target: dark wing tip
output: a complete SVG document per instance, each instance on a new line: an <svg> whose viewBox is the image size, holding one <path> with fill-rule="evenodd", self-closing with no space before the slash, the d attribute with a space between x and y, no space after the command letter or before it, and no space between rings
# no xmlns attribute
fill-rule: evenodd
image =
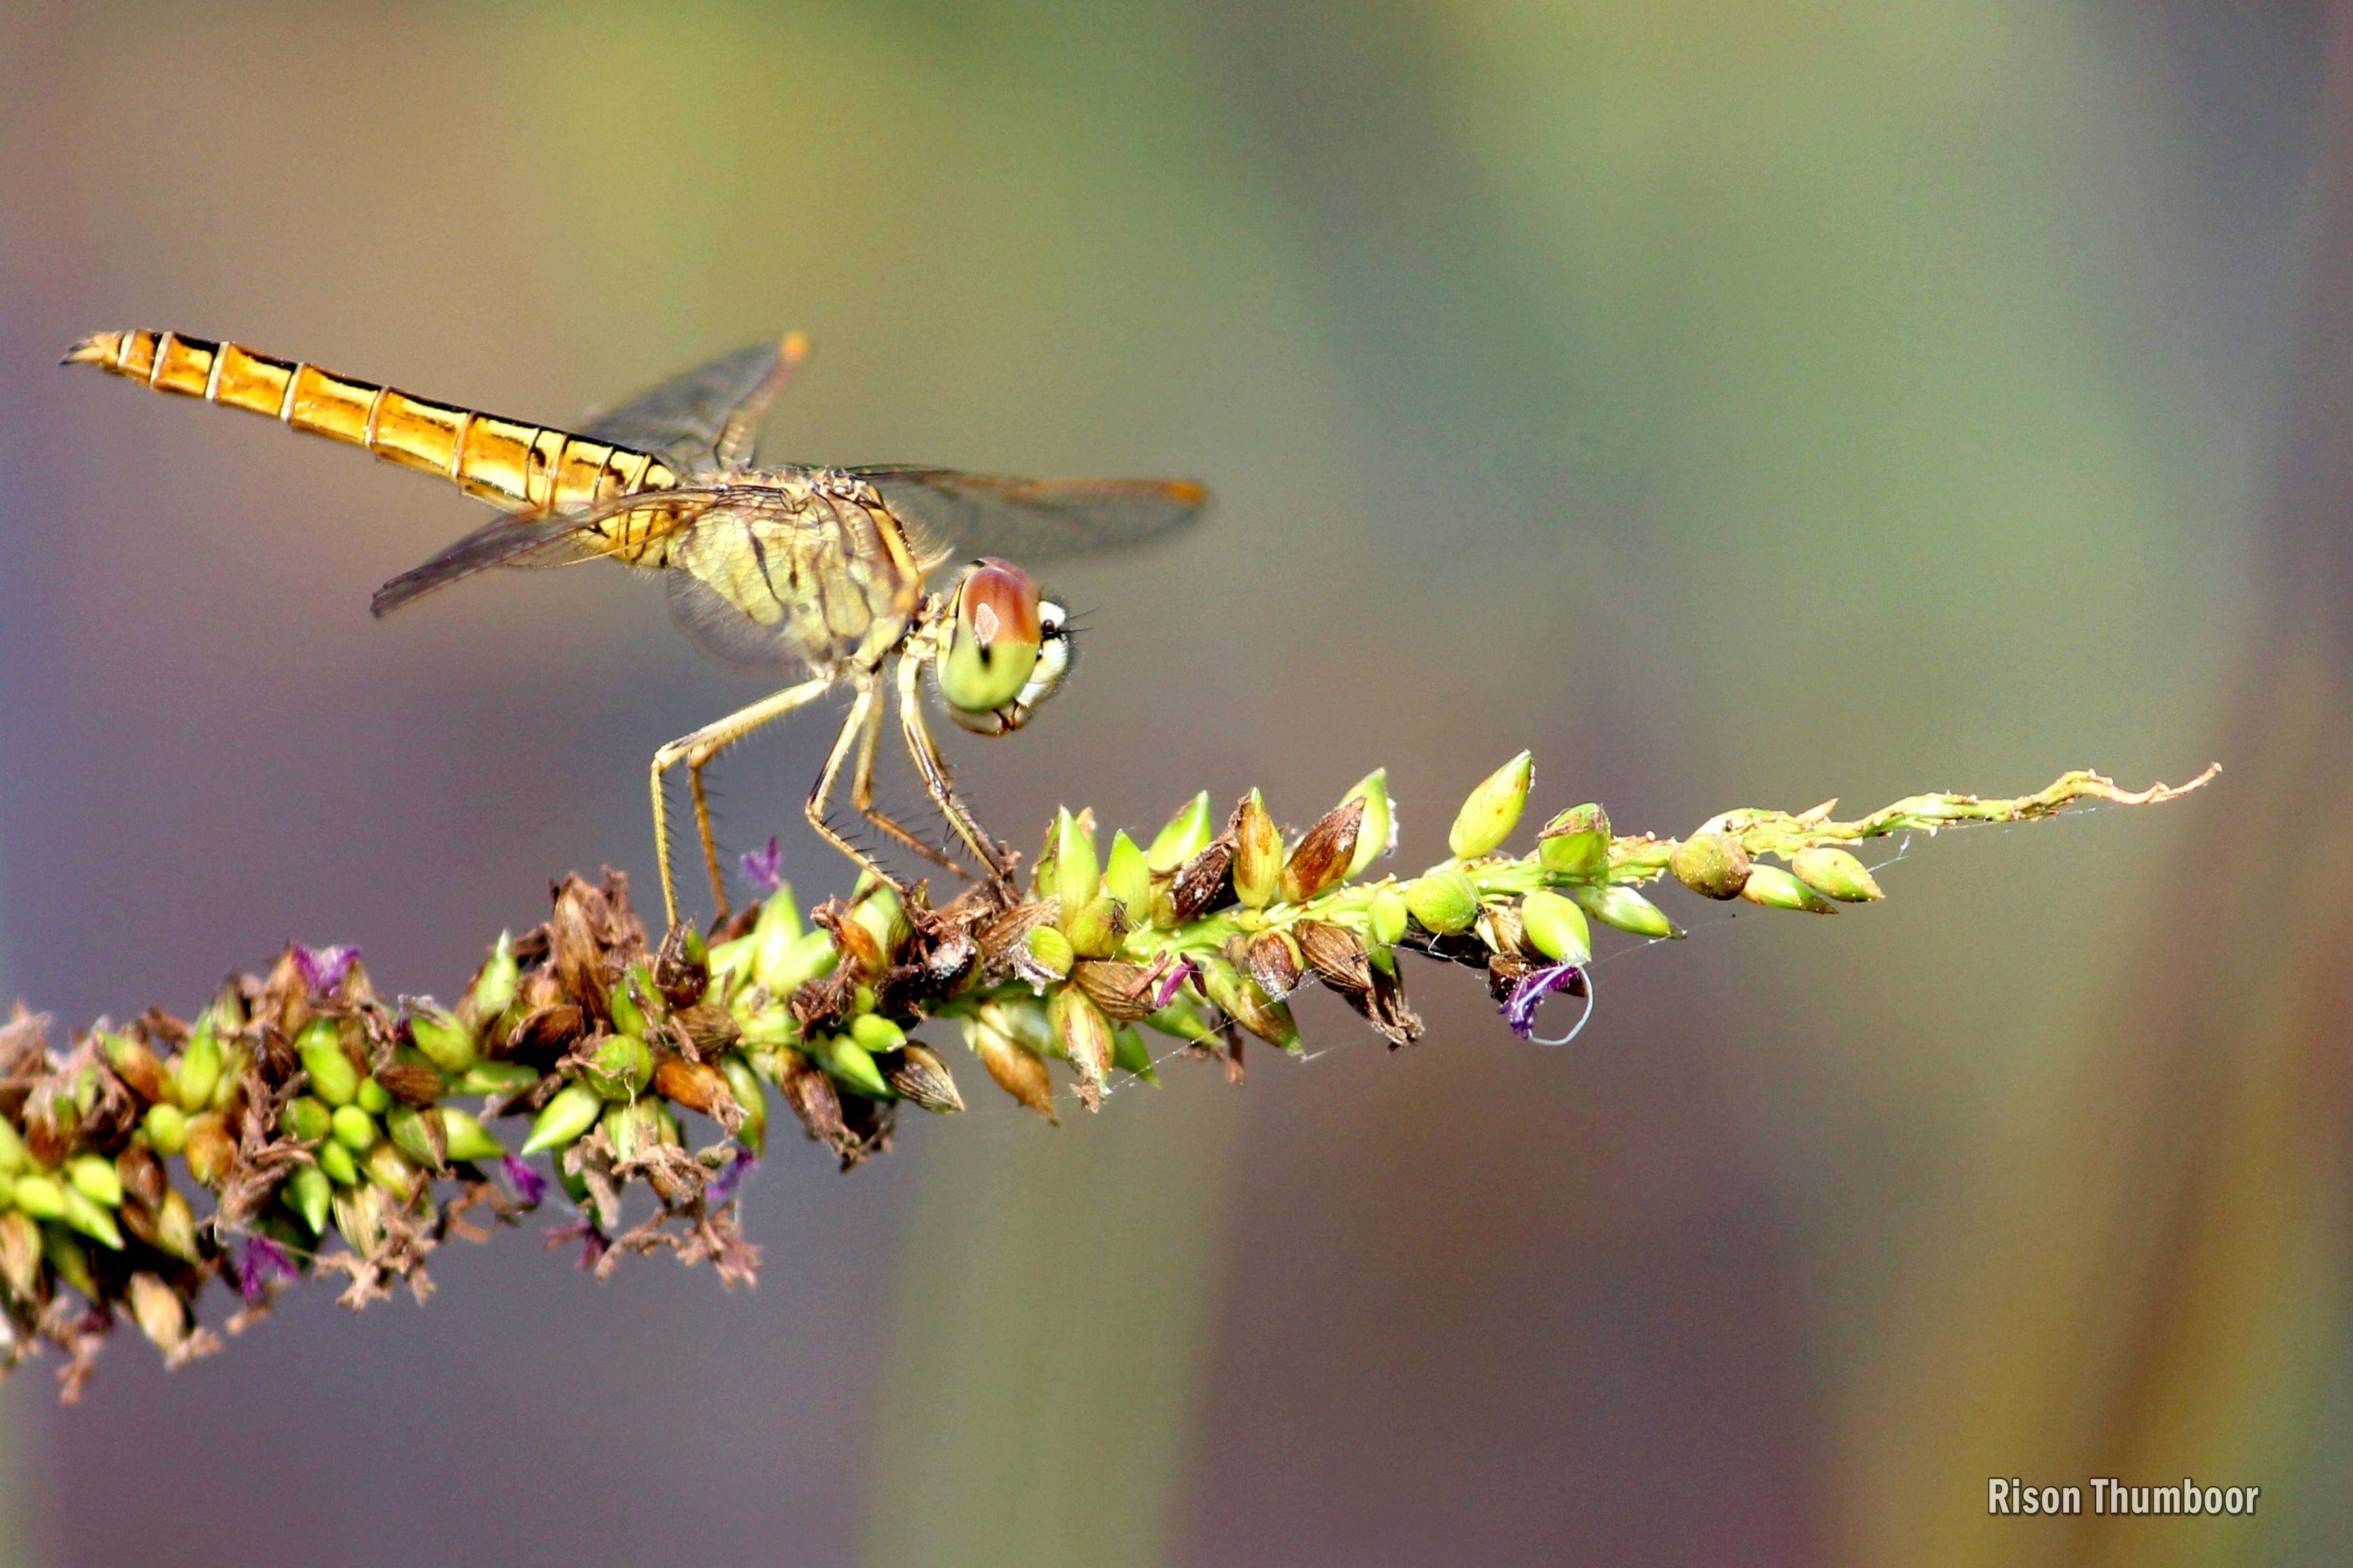
<svg viewBox="0 0 2353 1568"><path fill-rule="evenodd" d="M372 595L370 607L372 618L382 619L420 596L437 584L419 581L420 574L412 572L393 578L379 587Z"/></svg>

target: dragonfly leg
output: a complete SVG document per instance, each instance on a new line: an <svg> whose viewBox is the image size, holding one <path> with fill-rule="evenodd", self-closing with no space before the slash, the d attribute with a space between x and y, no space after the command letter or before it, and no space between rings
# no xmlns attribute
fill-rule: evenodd
<svg viewBox="0 0 2353 1568"><path fill-rule="evenodd" d="M818 779L807 802L805 815L815 831L864 870L870 872L904 897L906 886L838 831L828 819L831 791L849 755L877 716L877 690L871 676L860 677L852 705Z"/></svg>
<svg viewBox="0 0 2353 1568"><path fill-rule="evenodd" d="M660 747L654 754L650 774L650 789L659 864L668 922L674 927L678 918L664 776L670 768L682 762L688 766L699 832L713 886L718 918L725 916L727 904L711 827L702 772L722 752L757 730L823 694L836 682L821 677L782 690Z"/></svg>
<svg viewBox="0 0 2353 1568"><path fill-rule="evenodd" d="M688 773L691 797L695 816L699 838L714 898L713 921L724 921L729 912L729 905L717 848L713 836L703 770L707 763L689 760Z"/></svg>
<svg viewBox="0 0 2353 1568"><path fill-rule="evenodd" d="M1009 879L1012 867L997 846L991 840L954 790L946 768L923 713L919 687L921 668L928 654L913 648L901 656L898 672L899 712L904 739L938 809L994 878L1000 882Z"/></svg>
<svg viewBox="0 0 2353 1568"><path fill-rule="evenodd" d="M883 721L882 705L879 700L862 734L858 761L853 776L852 799L857 809L872 826L907 848L968 881L972 874L962 865L874 805L874 779Z"/></svg>

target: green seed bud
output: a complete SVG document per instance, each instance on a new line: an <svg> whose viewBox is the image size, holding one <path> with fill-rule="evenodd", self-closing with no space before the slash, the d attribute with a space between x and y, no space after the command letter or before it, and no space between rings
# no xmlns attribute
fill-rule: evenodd
<svg viewBox="0 0 2353 1568"><path fill-rule="evenodd" d="M652 994L651 975L642 965L632 965L610 990L607 996L607 1006L616 1030L620 1036L643 1037L648 1032L649 1025L644 1000Z"/></svg>
<svg viewBox="0 0 2353 1568"><path fill-rule="evenodd" d="M1217 1034L1190 1002L1180 996L1145 1018L1145 1023L1158 1031L1190 1043L1207 1045L1217 1040Z"/></svg>
<svg viewBox="0 0 2353 1568"><path fill-rule="evenodd" d="M1060 822L1058 818L1048 823L1039 856L1032 866L1030 876L1031 892L1034 897L1043 899L1055 896L1057 868L1057 848L1060 839Z"/></svg>
<svg viewBox="0 0 2353 1568"><path fill-rule="evenodd" d="M1479 907L1478 890L1468 875L1457 867L1440 867L1404 885L1403 893L1409 913L1425 930L1443 935L1469 929L1477 917Z"/></svg>
<svg viewBox="0 0 2353 1568"><path fill-rule="evenodd" d="M335 1140L357 1153L364 1152L376 1142L379 1133L376 1120L354 1103L335 1108L331 1116L331 1130Z"/></svg>
<svg viewBox="0 0 2353 1568"><path fill-rule="evenodd" d="M609 1100L632 1100L645 1089L653 1073L652 1055L645 1040L634 1035L624 1034L607 1037L591 1055L581 1075L585 1083L597 1094Z"/></svg>
<svg viewBox="0 0 2353 1568"><path fill-rule="evenodd" d="M661 1124L657 1115L655 1102L646 1100L631 1104L612 1104L602 1113L602 1129L618 1161L636 1159L663 1143Z"/></svg>
<svg viewBox="0 0 2353 1568"><path fill-rule="evenodd" d="M1058 1047L1050 1013L1045 1001L1034 995L1018 994L993 998L980 1005L976 1015L1010 1043L1035 1055L1043 1056Z"/></svg>
<svg viewBox="0 0 2353 1568"><path fill-rule="evenodd" d="M1741 895L1751 901L1767 908L1820 913L1835 912L1835 906L1792 873L1772 865L1755 866Z"/></svg>
<svg viewBox="0 0 2353 1568"><path fill-rule="evenodd" d="M906 1044L906 1035L899 1025L879 1015L864 1013L852 1022L850 1037L857 1044L870 1052L885 1052L899 1049Z"/></svg>
<svg viewBox="0 0 2353 1568"><path fill-rule="evenodd" d="M1064 921L1064 929L1074 957L1103 959L1115 954L1128 928L1117 900L1107 893L1096 897L1073 917Z"/></svg>
<svg viewBox="0 0 2353 1568"><path fill-rule="evenodd" d="M912 922L897 892L886 885L880 885L859 900L851 910L851 920L868 933L884 960L893 960L913 933Z"/></svg>
<svg viewBox="0 0 2353 1568"><path fill-rule="evenodd" d="M412 1161L388 1142L375 1143L360 1160L369 1181L405 1205L414 1201L427 1182L427 1172L419 1163Z"/></svg>
<svg viewBox="0 0 2353 1568"><path fill-rule="evenodd" d="M797 1045L799 1040L799 1027L786 1007L772 1005L758 1012L738 1016L741 1045L754 1055L755 1061L765 1066L777 1049Z"/></svg>
<svg viewBox="0 0 2353 1568"><path fill-rule="evenodd" d="M1050 995L1048 1003L1057 1036L1078 1077L1080 1098L1092 1110L1099 1104L1109 1071L1113 1044L1109 1022L1093 1002L1076 985L1062 985Z"/></svg>
<svg viewBox="0 0 2353 1568"><path fill-rule="evenodd" d="M76 1187L69 1185L62 1189L64 1223L111 1250L121 1250L124 1245L121 1235L111 1210Z"/></svg>
<svg viewBox="0 0 2353 1568"><path fill-rule="evenodd" d="M1254 979L1238 971L1229 962L1219 958L1200 959L1201 983L1211 1002L1249 1032L1288 1052L1298 1053L1304 1050L1288 1003L1271 997Z"/></svg>
<svg viewBox="0 0 2353 1568"><path fill-rule="evenodd" d="M15 1207L38 1220L61 1220L66 1213L65 1185L49 1175L28 1172L16 1177L14 1194Z"/></svg>
<svg viewBox="0 0 2353 1568"><path fill-rule="evenodd" d="M1120 1070L1126 1071L1138 1079L1157 1086L1158 1080L1148 1047L1140 1031L1133 1024L1123 1024L1113 1031L1112 1064Z"/></svg>
<svg viewBox="0 0 2353 1568"><path fill-rule="evenodd" d="M1284 856L1282 836L1267 810L1259 791L1253 788L1239 805L1229 826L1235 843L1232 877L1237 898L1249 908L1261 908L1272 901L1278 889Z"/></svg>
<svg viewBox="0 0 2353 1568"><path fill-rule="evenodd" d="M385 1195L375 1188L353 1184L335 1193L331 1201L331 1213L336 1228L353 1248L364 1257L373 1257L381 1251L384 1242Z"/></svg>
<svg viewBox="0 0 2353 1568"><path fill-rule="evenodd" d="M296 1167L281 1191L281 1196L287 1206L301 1218L313 1235L324 1232L329 1215L333 1184L328 1175L315 1165Z"/></svg>
<svg viewBox="0 0 2353 1568"><path fill-rule="evenodd" d="M525 1157L566 1146L586 1132L595 1123L604 1103L595 1090L581 1083L572 1083L560 1089L540 1111L520 1152Z"/></svg>
<svg viewBox="0 0 2353 1568"><path fill-rule="evenodd" d="M1149 914L1152 890L1150 868L1144 852L1124 829L1116 833L1105 867L1104 879L1107 893L1121 903L1131 925L1142 923Z"/></svg>
<svg viewBox="0 0 2353 1568"><path fill-rule="evenodd" d="M522 1062L501 1060L478 1060L460 1076L453 1087L453 1093L468 1096L487 1096L527 1090L537 1083L542 1075L538 1070Z"/></svg>
<svg viewBox="0 0 2353 1568"><path fill-rule="evenodd" d="M776 990L775 979L793 963L793 955L809 932L802 926L797 909L781 890L762 905L762 912L752 931L744 941L748 944L747 958L753 975ZM818 931L828 953L833 951L829 936Z"/></svg>
<svg viewBox="0 0 2353 1568"><path fill-rule="evenodd" d="M162 1250L191 1262L197 1261L200 1256L193 1212L185 1198L176 1190L169 1190L156 1209L154 1218L154 1242Z"/></svg>
<svg viewBox="0 0 2353 1568"><path fill-rule="evenodd" d="M503 931L470 988L467 999L474 1019L486 1024L502 1015L512 1003L519 985L520 967L512 953L510 935Z"/></svg>
<svg viewBox="0 0 2353 1568"><path fill-rule="evenodd" d="M148 1108L142 1120L142 1128L149 1145L157 1154L166 1157L177 1155L185 1145L187 1122L186 1113L174 1103L160 1102Z"/></svg>
<svg viewBox="0 0 2353 1568"><path fill-rule="evenodd" d="M802 934L806 929L800 916L797 902L790 885L783 884L763 902L750 934L762 940L780 935L786 942Z"/></svg>
<svg viewBox="0 0 2353 1568"><path fill-rule="evenodd" d="M59 1279L96 1302L100 1293L90 1268L86 1248L69 1231L58 1225L42 1226L42 1253L50 1268Z"/></svg>
<svg viewBox="0 0 2353 1568"><path fill-rule="evenodd" d="M1361 797L1366 805L1346 874L1348 879L1361 876L1376 858L1394 850L1398 835L1398 825L1384 767L1368 774L1344 795L1341 804Z"/></svg>
<svg viewBox="0 0 2353 1568"><path fill-rule="evenodd" d="M311 1079L311 1092L332 1107L341 1107L351 1103L356 1095L361 1075L341 1044L338 1027L332 1019L320 1018L304 1026L295 1042L301 1064Z"/></svg>
<svg viewBox="0 0 2353 1568"><path fill-rule="evenodd" d="M1029 957L1040 968L1058 980L1068 975L1076 958L1074 944L1063 932L1050 926L1040 925L1031 930L1026 942Z"/></svg>
<svg viewBox="0 0 2353 1568"><path fill-rule="evenodd" d="M758 944L754 937L748 934L720 944L710 950L709 969L712 988L723 1002L732 996L737 985L750 975ZM781 963L781 952L775 962Z"/></svg>
<svg viewBox="0 0 2353 1568"><path fill-rule="evenodd" d="M1493 853L1509 837L1520 819L1532 781L1532 755L1524 750L1475 787L1461 805L1449 836L1450 853L1459 859L1472 859Z"/></svg>
<svg viewBox="0 0 2353 1568"><path fill-rule="evenodd" d="M767 1110L765 1087L756 1073L740 1054L731 1053L722 1059L721 1068L732 1094L744 1113L744 1120L735 1135L755 1157L765 1152Z"/></svg>
<svg viewBox="0 0 2353 1568"><path fill-rule="evenodd" d="M474 1031L448 1010L428 1005L419 1009L409 1018L409 1032L419 1052L437 1068L453 1077L463 1074L478 1058L478 1043Z"/></svg>
<svg viewBox="0 0 2353 1568"><path fill-rule="evenodd" d="M448 1158L454 1161L480 1162L498 1158L506 1152L501 1141L471 1114L453 1106L436 1107L442 1119Z"/></svg>
<svg viewBox="0 0 2353 1568"><path fill-rule="evenodd" d="M754 975L775 996L787 996L803 985L833 973L840 959L829 933L822 930L813 930L801 934L787 944L778 963L764 973L755 965Z"/></svg>
<svg viewBox="0 0 2353 1568"><path fill-rule="evenodd" d="M113 1162L97 1154L82 1154L69 1161L65 1168L67 1176L72 1186L91 1200L108 1208L119 1207L124 1198L121 1176Z"/></svg>
<svg viewBox="0 0 2353 1568"><path fill-rule="evenodd" d="M208 1020L200 1020L171 1070L173 1097L184 1110L193 1113L207 1108L222 1076L223 1054L218 1037Z"/></svg>
<svg viewBox="0 0 2353 1568"><path fill-rule="evenodd" d="M1208 845L1214 836L1208 791L1202 791L1187 803L1156 835L1146 855L1150 870L1170 873L1195 857Z"/></svg>
<svg viewBox="0 0 2353 1568"><path fill-rule="evenodd" d="M361 1080L353 1102L359 1110L373 1115L381 1115L394 1103L386 1088L374 1078L370 1077Z"/></svg>
<svg viewBox="0 0 2353 1568"><path fill-rule="evenodd" d="M1065 807L1058 811L1055 826L1053 895L1059 900L1063 924L1067 927L1072 918L1096 898L1100 886L1100 861L1092 832Z"/></svg>
<svg viewBox="0 0 2353 1568"><path fill-rule="evenodd" d="M1556 963L1587 964L1591 959L1590 930L1585 911L1570 900L1548 889L1538 889L1526 895L1520 909L1524 934L1537 950Z"/></svg>
<svg viewBox="0 0 2353 1568"><path fill-rule="evenodd" d="M1816 847L1799 851L1791 859L1790 868L1797 877L1824 897L1844 902L1875 901L1885 896L1867 868L1852 853L1831 847Z"/></svg>
<svg viewBox="0 0 2353 1568"><path fill-rule="evenodd" d="M1737 841L1720 832L1700 832L1676 845L1670 854L1669 869L1687 889L1704 897L1722 900L1738 897L1751 872L1750 856Z"/></svg>
<svg viewBox="0 0 2353 1568"><path fill-rule="evenodd" d="M1392 946L1406 935L1409 924L1409 906L1404 890L1392 881L1376 889L1368 908L1368 925L1373 943L1382 947Z"/></svg>
<svg viewBox="0 0 2353 1568"><path fill-rule="evenodd" d="M1591 917L1621 931L1653 939L1682 936L1683 932L1657 905L1631 888L1620 885L1578 883L1569 887L1569 894Z"/></svg>
<svg viewBox="0 0 2353 1568"><path fill-rule="evenodd" d="M314 1154L318 1168L331 1178L334 1184L347 1187L357 1185L361 1175L352 1151L340 1142L330 1142L321 1145Z"/></svg>
<svg viewBox="0 0 2353 1568"><path fill-rule="evenodd" d="M1553 877L1566 880L1589 880L1607 873L1612 831L1606 813L1599 805L1588 804L1570 808L1552 819L1540 835L1538 847L1540 865Z"/></svg>
<svg viewBox="0 0 2353 1568"><path fill-rule="evenodd" d="M226 1112L242 1091L242 1079L252 1060L252 1053L243 1046L227 1048L224 1053L222 1073L213 1090L208 1108L214 1110Z"/></svg>
<svg viewBox="0 0 2353 1568"><path fill-rule="evenodd" d="M401 1104L385 1117L385 1129L394 1146L422 1165L438 1168L444 1163L445 1153L436 1148L427 1118L439 1116L441 1108L437 1107L431 1111L424 1111Z"/></svg>
<svg viewBox="0 0 2353 1568"><path fill-rule="evenodd" d="M830 1035L810 1042L810 1058L840 1087L871 1099L889 1100L895 1095L871 1053L849 1038Z"/></svg>
<svg viewBox="0 0 2353 1568"><path fill-rule="evenodd" d="M27 1163L28 1155L22 1135L13 1122L4 1116L0 1116L0 1173L13 1173L24 1168Z"/></svg>

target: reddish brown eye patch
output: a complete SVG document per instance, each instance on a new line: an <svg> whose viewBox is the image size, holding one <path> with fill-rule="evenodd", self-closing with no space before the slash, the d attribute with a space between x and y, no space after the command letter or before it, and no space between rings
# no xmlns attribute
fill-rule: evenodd
<svg viewBox="0 0 2353 1568"><path fill-rule="evenodd" d="M965 574L958 596L956 616L982 649L1010 644L1036 646L1042 635L1039 586L1026 572L1003 561L984 558Z"/></svg>

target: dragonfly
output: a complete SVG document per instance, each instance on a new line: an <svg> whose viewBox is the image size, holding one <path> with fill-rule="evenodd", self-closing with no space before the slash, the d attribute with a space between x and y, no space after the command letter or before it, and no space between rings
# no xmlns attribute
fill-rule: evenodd
<svg viewBox="0 0 2353 1568"><path fill-rule="evenodd" d="M1012 557L1038 560L1141 543L1197 519L1208 495L1190 479L1020 479L913 464L759 466L755 444L762 416L809 352L798 331L712 359L570 430L501 417L173 331L129 330L94 334L72 345L63 363L90 364L164 392L272 416L291 429L364 447L382 460L438 475L501 513L375 592L372 609L380 617L491 567L546 567L599 559L664 574L672 619L701 650L724 663L797 676L775 692L658 748L649 768L652 816L667 919L679 923L667 779L683 764L718 921L729 907L703 773L719 756L757 731L843 687L849 708L803 809L812 829L863 869L904 893L905 884L831 823L831 799L845 768L855 810L882 836L961 876L973 873L876 805L874 781L886 710L894 692L901 735L936 810L991 879L1009 878L1012 858L986 833L955 788L920 700L924 674L946 714L965 730L994 736L1020 730L1060 687L1071 664L1073 630L1068 615ZM925 586L944 565L965 561L942 591Z"/></svg>

